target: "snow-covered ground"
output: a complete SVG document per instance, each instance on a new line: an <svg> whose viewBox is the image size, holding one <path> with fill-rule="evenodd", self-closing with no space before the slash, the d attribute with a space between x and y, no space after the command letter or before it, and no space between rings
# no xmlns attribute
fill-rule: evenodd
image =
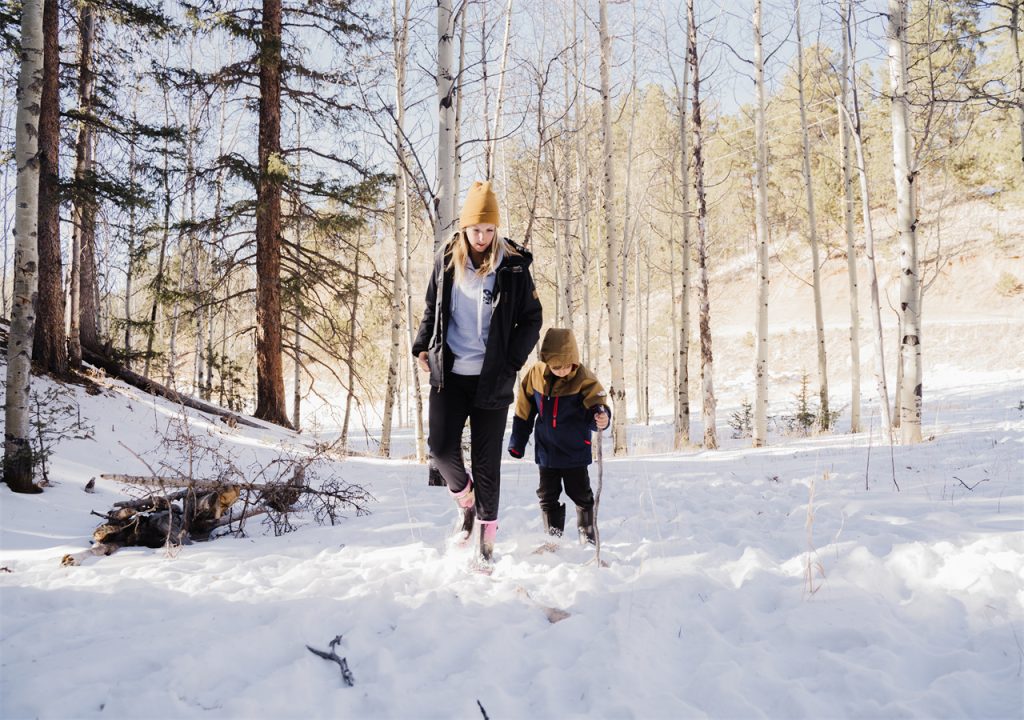
<svg viewBox="0 0 1024 720"><path fill-rule="evenodd" d="M667 423L631 428L632 457L612 458L606 445L599 520L605 569L567 536L557 553L532 554L543 540L535 494L536 467L528 460L505 462L496 568L490 577L467 571L468 551L446 544L455 509L445 490L426 486L424 467L408 461L353 458L335 463L332 472L373 492L372 514L348 517L332 528L303 520L296 531L278 538L253 522L246 538L225 537L172 550L129 549L73 567L61 567L62 555L84 550L101 514L126 495L123 487L100 479L93 495L82 490L98 474L148 472L145 465L182 464L159 445L176 430L176 407L115 383L99 397L71 388L96 437L62 442L51 461L54 485L38 496L17 496L0 486L0 714L2 718L625 718L1024 718L1024 369L928 378L924 444L890 448L875 432L802 438L772 435L770 447L755 450L729 436L727 405L719 409L723 450L671 453ZM308 439L277 430L232 429L192 413L188 431L227 453L240 468L266 461ZM346 687L337 665L310 654L338 635L355 683ZM552 624L545 607L564 611L569 617ZM411 436L398 437L398 455L410 451Z"/></svg>

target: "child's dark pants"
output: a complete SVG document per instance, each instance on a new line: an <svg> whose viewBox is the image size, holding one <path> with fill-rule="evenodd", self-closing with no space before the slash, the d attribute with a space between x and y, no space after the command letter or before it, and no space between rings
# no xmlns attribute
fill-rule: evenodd
<svg viewBox="0 0 1024 720"><path fill-rule="evenodd" d="M583 466L571 468L549 468L541 466L539 470L540 480L537 495L540 501L540 507L543 512L552 512L556 509L563 486L567 495L576 506L585 510L592 510L594 503L594 498L590 483L587 466Z"/></svg>

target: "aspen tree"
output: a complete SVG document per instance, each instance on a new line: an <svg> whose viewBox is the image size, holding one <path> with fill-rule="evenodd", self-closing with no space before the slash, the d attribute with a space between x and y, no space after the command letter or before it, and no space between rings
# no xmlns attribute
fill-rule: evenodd
<svg viewBox="0 0 1024 720"><path fill-rule="evenodd" d="M587 154L586 134L588 127L585 103L577 102L574 109L575 113L574 121L575 193L578 199L579 223L579 264L582 281L583 340L581 347L584 364L590 366L592 354L591 348L593 335L591 328L590 273L592 262L592 247L590 229L590 164ZM572 44L574 93L581 95L587 75L588 65L587 42L588 34L584 28L581 42ZM580 37L578 26L579 0L573 0L573 37ZM577 48L582 44L582 54Z"/></svg>
<svg viewBox="0 0 1024 720"><path fill-rule="evenodd" d="M3 478L13 492L38 493L42 490L32 482L33 459L30 441L30 401L31 367L38 271L37 241L39 176L38 127L43 79L43 8L41 0L24 0L21 12L20 74L18 80L15 149L17 175L14 237L15 243L14 278L11 320L7 352Z"/></svg>
<svg viewBox="0 0 1024 720"><path fill-rule="evenodd" d="M754 447L761 447L767 443L768 319L769 285L768 250L767 185L767 160L768 154L765 125L764 68L762 26L762 0L754 0L753 19L754 45L754 78L756 98L755 111L755 205L757 296L757 310L754 413L752 439Z"/></svg>
<svg viewBox="0 0 1024 720"><path fill-rule="evenodd" d="M636 122L638 111L638 73L637 60L638 50L637 35L636 0L631 0L630 5L632 18L631 49L631 76L628 98L630 112L626 146L625 185L623 192L622 238L618 260L621 276L619 282L620 309L618 329L611 341L618 343L620 355L625 360L625 338L629 313L628 314L630 255L639 252L633 248L637 221L634 217L633 207ZM623 397L621 414L627 417L628 405L626 398L626 385L623 381L622 388ZM636 400L640 400L639 375L640 352L635 357L637 376ZM642 331L639 322L639 308L637 308L635 335L640 342ZM639 302L639 286L636 290L636 301Z"/></svg>
<svg viewBox="0 0 1024 720"><path fill-rule="evenodd" d="M850 129L845 116L849 107L850 61L850 0L841 0L841 42L840 95L837 99L839 110L840 163L842 168L844 233L846 241L847 271L849 286L850 331L851 433L860 432L861 396L860 329L859 288L854 226L854 214L853 179L851 166Z"/></svg>
<svg viewBox="0 0 1024 720"><path fill-rule="evenodd" d="M907 0L890 0L887 38L892 99L891 115L892 123L893 166L896 194L897 227L899 235L900 279L900 316L901 320L900 363L903 373L902 390L898 399L901 436L904 445L921 442L922 380L921 357L921 333L919 311L919 272L917 254L917 213L915 193L915 184L918 174L913 162L911 130L909 123L909 103L907 95Z"/></svg>
<svg viewBox="0 0 1024 720"><path fill-rule="evenodd" d="M1017 110L1020 139L1020 160L1024 170L1024 57L1021 50L1020 33L1024 4L1021 0L1014 0L1011 4L1010 24L1011 44L1015 61L1016 86L1014 97Z"/></svg>
<svg viewBox="0 0 1024 720"><path fill-rule="evenodd" d="M404 107L408 27L411 0L392 0L392 36L395 78L395 120L396 184L393 211L393 236L395 255L391 292L391 322L390 353L382 423L382 430L379 454L383 457L390 457L394 404L398 389L398 375L400 366L403 295L402 255L405 208L407 203L404 180L405 171L404 156ZM403 4L399 14L399 2Z"/></svg>
<svg viewBox="0 0 1024 720"><path fill-rule="evenodd" d="M454 77L459 81L454 85L455 99L454 126L453 145L454 149L452 178L451 211L453 220L458 216L458 190L461 182L462 148L461 136L462 128L462 107L464 96L461 80L464 74L465 68L466 35L467 31L467 6L464 2L456 15L456 21L459 27L459 56L457 70ZM486 14L486 3L483 10Z"/></svg>
<svg viewBox="0 0 1024 720"><path fill-rule="evenodd" d="M356 379L355 368L356 360L355 356L357 332L357 323L360 294L360 263L362 252L362 236L357 234L351 280L352 286L350 290L348 299L350 303L349 312L346 356L345 360L347 367L346 400L340 438L340 445L344 453L348 454L348 438L353 400L355 395L355 385Z"/></svg>
<svg viewBox="0 0 1024 720"><path fill-rule="evenodd" d="M8 230L11 226L10 202L16 191L11 189L17 183L11 184L10 179L10 169L11 163L5 161L2 172L2 183L3 193L0 197L0 233L4 234L3 251L3 266L0 270L0 313L4 317L9 317L8 274L8 267L10 259L9 250L9 243L5 241ZM1 76L0 81L0 127L13 127L14 123L8 116L8 99L9 95L5 80L7 76Z"/></svg>
<svg viewBox="0 0 1024 720"><path fill-rule="evenodd" d="M814 305L819 391L819 429L824 432L829 428L830 416L826 349L821 290L821 280L817 225L810 159L810 143L804 89L803 50L800 10L800 0L795 1L795 25L797 44L797 69L798 99L801 127L802 149L802 172L805 186L808 229L808 240L811 252L812 272L812 288Z"/></svg>
<svg viewBox="0 0 1024 720"><path fill-rule="evenodd" d="M505 11L505 20L502 55L498 76L498 85L494 115L492 125L485 143L485 158L486 180L494 180L494 167L496 159L496 145L500 136L504 96L505 77L510 46L510 35L513 0L508 0Z"/></svg>
<svg viewBox="0 0 1024 720"><path fill-rule="evenodd" d="M604 163L603 193L606 257L606 303L609 321L609 352L612 378L609 393L613 406L613 451L615 455L623 454L627 451L626 428L626 406L622 335L621 301L618 274L619 253L615 237L614 145L612 134L610 83L610 70L612 46L608 23L607 0L599 0L600 63L600 82L602 102L602 124Z"/></svg>
<svg viewBox="0 0 1024 720"><path fill-rule="evenodd" d="M696 43L696 21L694 13L694 0L687 0L688 32L687 54L692 78L692 119L694 138L694 182L697 205L697 225L698 235L697 255L699 274L698 298L699 302L699 325L701 352L702 403L702 419L704 426L703 444L706 449L718 449L716 422L716 402L713 383L713 354L710 327L710 299L707 260L708 230L706 192L704 178L703 133L700 93L700 68Z"/></svg>
<svg viewBox="0 0 1024 720"><path fill-rule="evenodd" d="M434 237L435 254L455 229L454 201L457 194L454 175L455 155L455 79L453 75L453 47L455 20L451 0L437 0L437 73L436 78L438 109L438 136L436 189L433 200Z"/></svg>
<svg viewBox="0 0 1024 720"><path fill-rule="evenodd" d="M876 387L883 420L884 431L890 438L892 431L892 413L888 394L877 270L875 259L875 244L870 207L870 185L867 172L859 98L857 83L853 81L851 85L852 93L852 112L847 112L847 108L842 108L847 123L849 124L856 154L858 175L861 193L861 203L865 242L865 257L869 280L869 295L873 330L872 334L875 360L875 373ZM852 77L856 78L856 59L853 49L853 33L849 31L851 14L848 14L847 32L844 32L844 40L849 58Z"/></svg>
<svg viewBox="0 0 1024 720"><path fill-rule="evenodd" d="M677 77L674 63L668 62L675 87L677 109L679 116L679 144L681 185L680 194L681 203L680 232L680 277L679 327L675 333L676 353L675 365L676 375L674 428L674 448L678 451L690 443L689 367L689 350L691 326L689 308L689 301L691 277L689 221L690 210L689 155L689 121L687 107L687 88L689 80L689 64L688 59L689 33L685 31L684 59L681 83ZM667 31L665 41L667 56L669 47Z"/></svg>

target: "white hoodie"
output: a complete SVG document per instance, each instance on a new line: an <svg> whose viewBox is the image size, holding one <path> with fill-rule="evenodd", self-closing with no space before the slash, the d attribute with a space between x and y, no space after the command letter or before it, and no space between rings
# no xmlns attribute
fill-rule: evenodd
<svg viewBox="0 0 1024 720"><path fill-rule="evenodd" d="M452 372L459 375L479 375L482 369L493 308L492 302L496 276L496 268L501 265L502 256L500 252L494 269L484 277L478 276L471 260L468 256L462 284L455 283L452 289L450 318L447 336L447 343L455 357Z"/></svg>

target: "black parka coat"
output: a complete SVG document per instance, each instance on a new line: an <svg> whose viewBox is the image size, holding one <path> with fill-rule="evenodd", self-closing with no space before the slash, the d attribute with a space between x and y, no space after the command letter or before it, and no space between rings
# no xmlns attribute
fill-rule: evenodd
<svg viewBox="0 0 1024 720"><path fill-rule="evenodd" d="M532 254L506 238L506 243L519 254L506 253L496 271L491 320L486 343L485 355L474 404L478 407L488 409L507 407L513 401L516 374L525 363L538 340L542 323L542 309L529 268L532 262ZM430 369L430 385L443 390L445 377L453 368L454 356L446 341L451 309L451 300L454 272L450 267L452 242L464 241L459 233L435 255L433 271L426 292L426 308L412 350L414 357L427 350Z"/></svg>

